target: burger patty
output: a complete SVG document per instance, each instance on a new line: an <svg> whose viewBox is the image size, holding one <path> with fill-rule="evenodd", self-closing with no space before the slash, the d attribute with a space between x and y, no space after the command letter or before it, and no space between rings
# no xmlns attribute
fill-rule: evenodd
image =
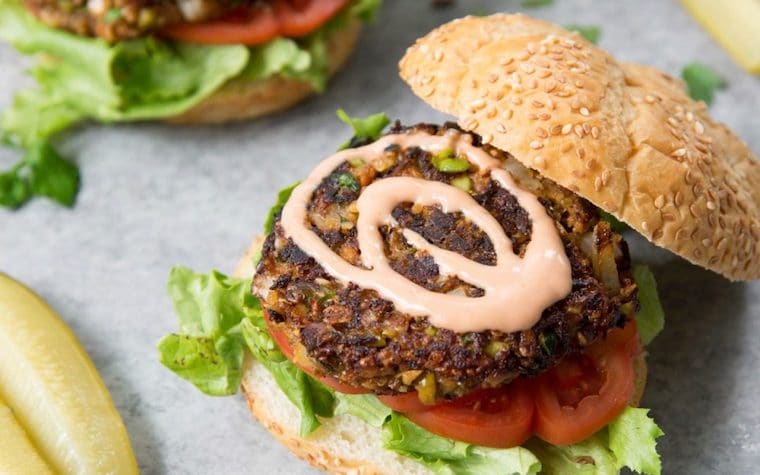
<svg viewBox="0 0 760 475"><path fill-rule="evenodd" d="M567 297L547 308L534 328L514 333L491 331L458 333L431 325L427 317L402 313L375 291L337 281L287 237L277 217L273 231L266 239L253 283L253 291L261 300L272 326L288 337L299 365L308 365L351 386L365 388L379 394L404 393L418 388L423 399L454 398L481 387L499 387L522 375L533 376L557 364L565 356L579 351L616 326L621 326L637 310L636 287L631 275L627 244L614 232L592 204L519 164L511 155L481 143L478 136L462 132L454 124L402 127L397 123L390 133L426 133L434 135L463 133L494 157L502 161L520 187L534 193L556 223L572 268L572 291ZM499 222L520 256L531 239L532 221L515 197L492 180L475 172L445 173L436 168L433 155L417 147L391 146L369 163L359 160L346 162L320 183L307 209L311 227L332 250L354 266L361 266L356 227L356 201L363 187L386 177L408 176L448 183L464 189ZM460 213L445 213L438 207L402 203L391 212L399 227L381 226L386 255L394 271L429 290L444 293L458 293L477 298L484 291L453 276L442 275L432 256L409 245L400 228L411 228L433 244L489 266L497 262L493 246L487 235Z"/></svg>
<svg viewBox="0 0 760 475"><path fill-rule="evenodd" d="M225 13L261 2L263 0L24 0L26 7L40 20L52 27L64 29L83 36L97 36L110 41L138 38L165 27L187 22L198 22L218 17Z"/></svg>

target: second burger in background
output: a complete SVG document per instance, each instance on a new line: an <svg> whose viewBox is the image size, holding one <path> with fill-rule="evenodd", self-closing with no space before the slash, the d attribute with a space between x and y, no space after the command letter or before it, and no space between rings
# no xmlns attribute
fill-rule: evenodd
<svg viewBox="0 0 760 475"><path fill-rule="evenodd" d="M225 0L183 0L160 2L137 0L0 0L0 36L23 53L39 58L31 72L39 87L20 91L0 119L0 128L6 141L30 150L59 132L86 119L107 122L158 120L186 123L222 122L256 117L289 107L312 93L324 90L329 77L343 65L356 44L361 22L372 20L382 0L249 0L237 2ZM4 199L4 186L0 183L0 205L17 207L30 197L35 187L16 184L14 194ZM57 200L71 205L74 196Z"/></svg>

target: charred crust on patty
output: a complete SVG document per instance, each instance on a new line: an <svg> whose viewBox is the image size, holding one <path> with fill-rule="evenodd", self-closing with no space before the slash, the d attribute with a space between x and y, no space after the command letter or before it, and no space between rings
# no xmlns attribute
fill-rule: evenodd
<svg viewBox="0 0 760 475"><path fill-rule="evenodd" d="M273 232L267 237L253 283L253 292L260 298L277 330L283 331L294 348L302 348L308 365L349 385L382 394L407 393L430 374L434 377L436 398L452 399L479 388L502 386L520 376L534 376L555 365L567 355L577 353L632 316L637 307L635 283L632 279L627 245L589 202L520 165L511 155L481 143L480 138L449 123L439 126L424 123L405 128L396 122L389 134L461 134L504 164L519 185L537 195L550 216L554 219L572 268L572 290L568 296L546 309L538 323L528 330L508 334L497 331L460 333L432 326L426 317L402 313L375 291L337 281L286 237L278 216ZM467 176L471 183L470 195L496 218L512 242L516 253L521 254L531 239L531 221L514 196L474 169L455 174L441 172L432 164L432 155L418 147L390 147L369 163L349 160L322 181L307 208L311 228L335 252L353 265L361 266L355 225L357 217L355 202L364 187L387 176L412 176L449 183L458 176ZM496 262L490 238L459 213L444 213L439 207L403 204L393 209L393 216L400 225L414 230L434 244L489 266ZM433 292L458 292L473 297L481 296L483 291L455 277L442 275L430 255L411 246L397 227L382 226L385 249L393 270Z"/></svg>

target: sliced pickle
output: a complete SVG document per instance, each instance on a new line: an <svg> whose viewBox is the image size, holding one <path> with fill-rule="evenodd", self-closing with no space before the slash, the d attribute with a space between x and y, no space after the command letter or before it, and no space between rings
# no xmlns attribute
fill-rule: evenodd
<svg viewBox="0 0 760 475"><path fill-rule="evenodd" d="M137 466L125 427L98 372L70 329L43 300L26 287L0 272L0 395L13 410L15 418L25 430L34 446L54 471L63 474L138 474Z"/></svg>

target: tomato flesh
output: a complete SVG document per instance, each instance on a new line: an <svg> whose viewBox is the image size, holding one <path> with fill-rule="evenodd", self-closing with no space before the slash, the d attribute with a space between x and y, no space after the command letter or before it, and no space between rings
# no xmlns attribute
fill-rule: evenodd
<svg viewBox="0 0 760 475"><path fill-rule="evenodd" d="M532 434L534 411L534 406L528 385L517 383L504 388L479 390L449 403L441 403L426 411L406 413L406 417L418 425L435 434L465 442L489 447L504 448L518 446L525 442Z"/></svg>
<svg viewBox="0 0 760 475"><path fill-rule="evenodd" d="M160 34L171 39L200 44L240 44L252 46L266 43L279 36L299 38L307 35L319 28L346 6L350 0L274 0L270 3L259 2L250 7L246 7L235 10L220 18L196 23L190 22L177 24L161 30Z"/></svg>
<svg viewBox="0 0 760 475"><path fill-rule="evenodd" d="M634 378L633 361L626 348L610 348L601 345L583 354L567 358L555 368L536 379L534 397L536 412L535 433L542 439L555 445L570 445L584 440L605 426L627 406L634 392Z"/></svg>
<svg viewBox="0 0 760 475"><path fill-rule="evenodd" d="M378 398L382 403L396 412L404 413L423 412L436 406L432 405L428 405L420 401L417 391L414 391L406 393L389 396L378 396Z"/></svg>

